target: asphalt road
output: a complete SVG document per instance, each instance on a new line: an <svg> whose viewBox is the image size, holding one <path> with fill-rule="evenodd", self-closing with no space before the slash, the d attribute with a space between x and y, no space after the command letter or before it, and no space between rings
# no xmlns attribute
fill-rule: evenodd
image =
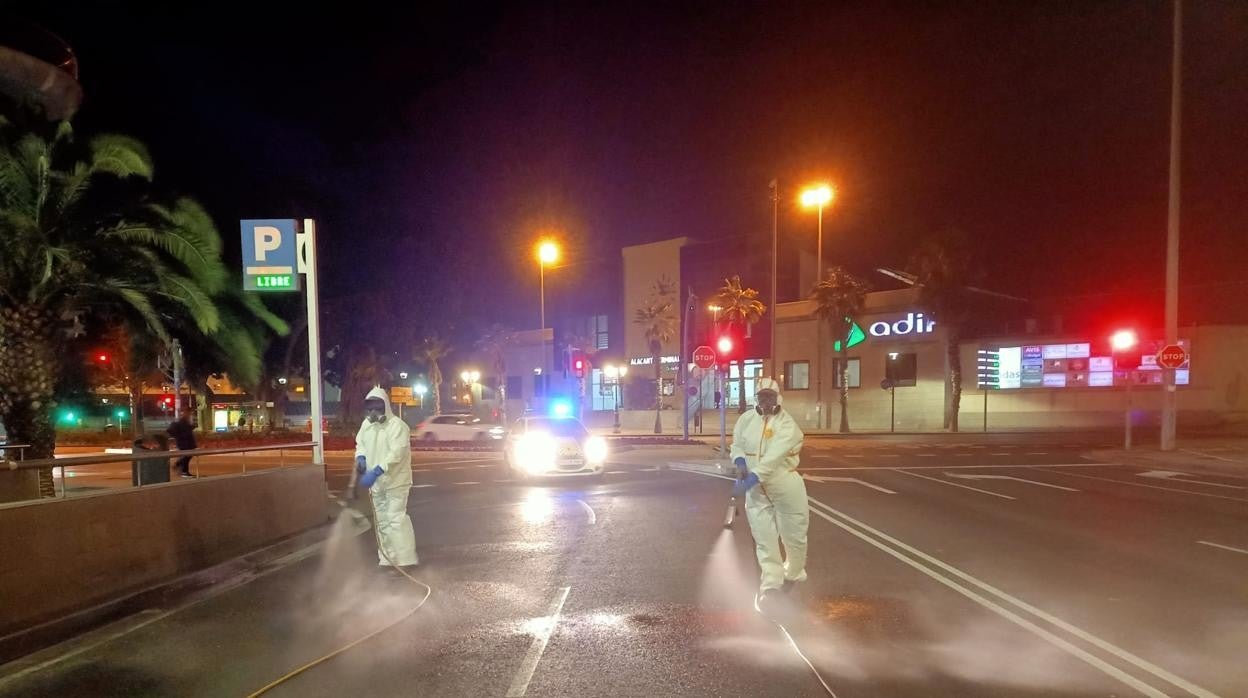
<svg viewBox="0 0 1248 698"><path fill-rule="evenodd" d="M305 558L228 591L135 618L41 654L45 667L14 676L12 666L0 670L0 695L244 696L306 662L398 620L379 635L277 687L270 695L571 696L827 696L799 650L838 696L1248 696L1243 660L1248 631L1248 474L1189 474L1091 462L1080 455L1098 443L1057 438L994 439L900 437L888 439L811 440L802 464L812 504L810 581L801 587L788 638L751 608L757 572L744 516L731 531L721 527L729 483L706 474L656 469L682 452L675 449L639 449L619 455L602 481L565 480L536 485L506 481L493 454L419 453L410 505L422 563L416 576L433 588L429 600L409 617L425 589L376 575L372 534L349 535L345 516L343 536ZM330 462L330 487L342 487L350 464Z"/></svg>

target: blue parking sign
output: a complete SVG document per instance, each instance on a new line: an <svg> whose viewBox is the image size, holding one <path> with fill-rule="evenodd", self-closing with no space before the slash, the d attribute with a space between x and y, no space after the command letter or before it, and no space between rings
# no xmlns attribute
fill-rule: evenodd
<svg viewBox="0 0 1248 698"><path fill-rule="evenodd" d="M267 292L290 292L299 290L297 225L294 219L256 219L241 221L241 232L244 290Z"/></svg>

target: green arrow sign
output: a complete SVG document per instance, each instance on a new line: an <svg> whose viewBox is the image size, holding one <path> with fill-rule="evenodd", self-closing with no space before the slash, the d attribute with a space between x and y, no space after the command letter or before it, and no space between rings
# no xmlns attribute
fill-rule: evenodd
<svg viewBox="0 0 1248 698"><path fill-rule="evenodd" d="M866 339L866 334L856 322L853 322L848 336L848 342L847 347L853 347L865 341ZM841 341L837 340L834 344L833 351L837 352L841 351Z"/></svg>

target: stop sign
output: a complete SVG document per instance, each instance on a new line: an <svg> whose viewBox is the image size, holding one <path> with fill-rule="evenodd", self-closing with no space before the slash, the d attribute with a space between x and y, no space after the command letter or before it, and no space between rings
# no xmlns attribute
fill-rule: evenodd
<svg viewBox="0 0 1248 698"><path fill-rule="evenodd" d="M1157 362L1162 368L1171 369L1177 369L1183 366L1188 360L1188 355L1186 350L1181 346L1177 344L1170 344L1162 348L1157 355Z"/></svg>
<svg viewBox="0 0 1248 698"><path fill-rule="evenodd" d="M712 367L716 364L716 352L709 346L703 345L696 348L692 355L692 362L699 368L704 369L708 369Z"/></svg>

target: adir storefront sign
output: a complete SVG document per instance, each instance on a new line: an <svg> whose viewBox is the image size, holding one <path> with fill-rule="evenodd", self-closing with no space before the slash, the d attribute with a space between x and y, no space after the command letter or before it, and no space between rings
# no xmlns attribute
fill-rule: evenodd
<svg viewBox="0 0 1248 698"><path fill-rule="evenodd" d="M871 324L868 329L869 334L874 337L904 337L926 335L934 333L935 321L927 318L923 313L908 312L905 317L892 322L885 320L878 321Z"/></svg>

